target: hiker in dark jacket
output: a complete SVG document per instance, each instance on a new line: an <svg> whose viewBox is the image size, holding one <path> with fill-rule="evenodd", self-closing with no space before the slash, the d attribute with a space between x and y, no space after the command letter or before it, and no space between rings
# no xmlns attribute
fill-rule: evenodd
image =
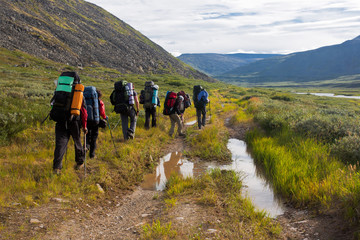
<svg viewBox="0 0 360 240"><path fill-rule="evenodd" d="M171 126L169 131L169 135L172 136L174 132L175 126L176 123L178 125L178 129L177 129L179 137L180 136L185 136L184 132L183 134L182 131L182 124L180 116L182 115L182 110L181 112L180 107L182 103L184 100L183 96L179 95L177 95L177 96L174 107L173 108L169 116L169 117L171 121Z"/></svg>
<svg viewBox="0 0 360 240"><path fill-rule="evenodd" d="M204 90L202 90L196 98L197 98L197 102L196 100L195 104L197 118L198 128L200 129L205 126L206 122L206 104L210 102L208 98L208 93Z"/></svg>
<svg viewBox="0 0 360 240"><path fill-rule="evenodd" d="M134 90L133 89L134 99L134 103L136 104L130 106L129 114L120 113L121 119L123 136L125 141L126 141L129 139L134 139L135 135L136 126L137 118L139 111L139 102L136 91ZM129 118L130 120L130 127L129 124Z"/></svg>
<svg viewBox="0 0 360 240"><path fill-rule="evenodd" d="M92 125L89 123L88 129L88 133L86 136L86 142L87 146L86 146L89 151L89 156L90 158L94 158L95 156L96 142L98 137L99 128L99 124L96 124ZM101 118L105 121L109 120L105 113L105 107L103 102L100 98L102 97L102 94L100 90L96 89L97 94L98 96L99 110L99 114Z"/></svg>
<svg viewBox="0 0 360 240"><path fill-rule="evenodd" d="M157 98L157 105L149 108L145 108L145 125L144 123L145 129L149 129L150 127L150 117L152 118L151 125L152 127L156 127L156 113L157 107L160 107L160 101L158 97Z"/></svg>
<svg viewBox="0 0 360 240"><path fill-rule="evenodd" d="M63 157L66 152L67 146L70 136L73 138L75 150L75 160L76 164L74 168L77 169L84 163L85 155L85 151L82 145L81 140L81 126L85 134L87 133L87 112L84 99L80 111L80 116L75 116L70 120L63 122L57 122L55 128L56 145L55 147L53 165L53 170L55 174L60 174L62 167L62 161Z"/></svg>

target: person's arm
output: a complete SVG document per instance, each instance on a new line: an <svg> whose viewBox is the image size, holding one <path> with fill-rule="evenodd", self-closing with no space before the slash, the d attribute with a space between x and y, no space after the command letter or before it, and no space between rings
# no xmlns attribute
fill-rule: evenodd
<svg viewBox="0 0 360 240"><path fill-rule="evenodd" d="M105 113L105 107L103 101L99 99L99 112L100 116L104 119L107 119L107 117Z"/></svg>
<svg viewBox="0 0 360 240"><path fill-rule="evenodd" d="M136 108L136 111L138 114L139 110L139 101L137 95L137 94L134 90L134 100Z"/></svg>
<svg viewBox="0 0 360 240"><path fill-rule="evenodd" d="M83 128L85 133L87 133L87 120L88 116L87 111L85 106L85 102L84 99L80 110L81 114L80 113L81 117L82 125Z"/></svg>

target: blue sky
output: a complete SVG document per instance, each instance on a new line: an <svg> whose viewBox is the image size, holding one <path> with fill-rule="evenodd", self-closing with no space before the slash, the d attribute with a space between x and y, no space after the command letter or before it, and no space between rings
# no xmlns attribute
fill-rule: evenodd
<svg viewBox="0 0 360 240"><path fill-rule="evenodd" d="M136 29L169 52L178 55L182 53L233 53L237 52L256 53L288 53L309 50L329 45L338 44L356 37L360 34L360 0L286 0L161 0L88 0L91 2L107 10Z"/></svg>

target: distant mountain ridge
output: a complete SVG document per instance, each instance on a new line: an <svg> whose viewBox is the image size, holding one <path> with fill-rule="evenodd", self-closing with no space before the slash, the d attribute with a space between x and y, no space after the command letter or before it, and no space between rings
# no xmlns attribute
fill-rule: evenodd
<svg viewBox="0 0 360 240"><path fill-rule="evenodd" d="M214 76L219 75L234 69L241 66L260 60L271 57L278 56L280 54L250 54L242 53L228 54L206 53L190 53L186 54L183 54L178 57L179 59L193 67L198 70L210 75L210 76Z"/></svg>
<svg viewBox="0 0 360 240"><path fill-rule="evenodd" d="M167 52L161 47L150 40L127 24L98 6L82 0L16 0L12 1L0 0L0 47L12 50L20 50L37 57L76 66L83 66L98 65L117 69L123 73L133 73L137 74L150 73L158 74L175 73L191 78L195 78L213 81L210 77L187 66Z"/></svg>
<svg viewBox="0 0 360 240"><path fill-rule="evenodd" d="M221 75L215 76L215 78L225 81L237 83L245 82L250 83L275 82L293 82L298 83L304 82L319 81L338 78L344 76L348 76L360 74L360 36L340 44L323 47L314 50L299 52L277 57L269 58L248 64L248 65L239 67Z"/></svg>

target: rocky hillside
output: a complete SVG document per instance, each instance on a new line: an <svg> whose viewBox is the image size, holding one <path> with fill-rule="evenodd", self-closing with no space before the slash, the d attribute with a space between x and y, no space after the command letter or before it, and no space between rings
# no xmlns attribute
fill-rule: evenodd
<svg viewBox="0 0 360 240"><path fill-rule="evenodd" d="M341 44L323 47L318 49L290 54L261 60L233 70L216 78L227 81L238 82L286 82L284 81L298 83L316 81L321 81L360 74L360 36L352 40L347 41Z"/></svg>
<svg viewBox="0 0 360 240"><path fill-rule="evenodd" d="M196 54L183 54L178 57L179 59L193 67L211 76L221 75L222 74L244 65L270 57L279 56L279 54L247 54L243 53L229 54L205 53L200 53Z"/></svg>
<svg viewBox="0 0 360 240"><path fill-rule="evenodd" d="M77 66L99 65L117 69L123 73L153 73L157 74L168 73L175 73L187 77L208 80L213 80L208 76L185 65L156 44L127 24L96 5L80 0L0 0L0 47L12 50L20 50L38 57Z"/></svg>

